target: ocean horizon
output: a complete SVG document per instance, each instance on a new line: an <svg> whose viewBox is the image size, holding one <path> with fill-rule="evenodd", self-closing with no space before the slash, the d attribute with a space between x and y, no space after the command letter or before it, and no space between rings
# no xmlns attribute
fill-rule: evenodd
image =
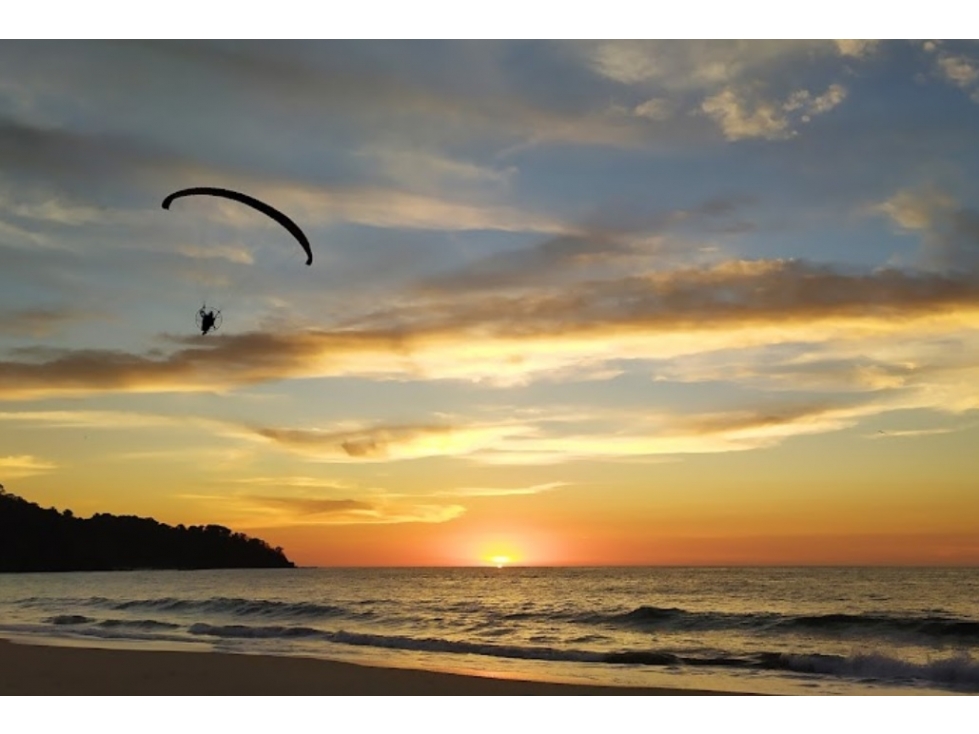
<svg viewBox="0 0 979 734"><path fill-rule="evenodd" d="M801 566L732 567L650 566L581 567L301 567L297 569L79 572L0 574L0 637L28 643L314 657L386 667L412 668L544 681L802 695L930 695L979 693L979 569L968 567Z"/></svg>

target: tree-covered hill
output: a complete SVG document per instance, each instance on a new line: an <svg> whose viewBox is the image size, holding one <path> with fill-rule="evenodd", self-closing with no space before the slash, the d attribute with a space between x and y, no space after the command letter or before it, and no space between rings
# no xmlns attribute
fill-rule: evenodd
<svg viewBox="0 0 979 734"><path fill-rule="evenodd" d="M77 518L68 510L46 509L8 492L0 486L0 572L127 570L132 569L279 568L295 568L280 547L273 548L261 539L252 538L219 525L173 527L149 518L98 513L87 519Z"/></svg>

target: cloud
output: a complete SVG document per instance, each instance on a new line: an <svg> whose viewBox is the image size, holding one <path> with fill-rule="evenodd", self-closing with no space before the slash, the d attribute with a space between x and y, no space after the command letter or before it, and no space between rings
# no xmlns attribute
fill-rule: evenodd
<svg viewBox="0 0 979 734"><path fill-rule="evenodd" d="M629 108L633 117L658 122L685 117L688 126L692 115L703 114L714 121L728 140L751 139L783 140L797 135L799 126L839 105L846 96L845 87L833 81L822 94L788 86L812 69L825 76L827 61L848 59L852 61L870 55L876 47L876 42L853 40L827 41L713 41L604 41L579 44L593 70L603 77L635 87L646 95L655 90L656 94ZM846 73L846 65L837 62L838 74ZM677 115L685 109L690 115Z"/></svg>
<svg viewBox="0 0 979 734"><path fill-rule="evenodd" d="M190 245L181 245L176 248L179 253L185 256L196 259L223 259L234 263L250 265L254 263L254 257L246 248L240 245L213 245L205 247Z"/></svg>
<svg viewBox="0 0 979 734"><path fill-rule="evenodd" d="M0 421L91 429L136 431L168 426L185 432L188 426L252 446L208 446L118 452L109 457L116 460L216 461L230 466L255 456L255 441L322 463L382 463L422 458L454 459L492 465L547 465L582 460L630 460L659 461L690 454L751 450L770 447L793 436L839 430L882 412L920 407L947 409L948 394L920 389L931 386L926 373L913 373L913 378L875 393L831 394L817 400L774 394L754 399L751 408L735 405L712 411L669 411L661 409L598 409L509 411L509 420L466 419L440 426L383 424L359 428L338 423L335 429L273 428L189 417L100 411L29 411L0 413ZM250 476L231 483L284 491L300 490L306 503L293 502L291 512L340 513L346 518L430 517L433 512L377 504L374 497L369 508L340 503L363 492L347 482L308 476ZM422 493L426 497L480 497L535 494L568 486L568 482L556 481L526 486L462 486ZM723 379L748 386L751 376L744 366L733 371L718 363L716 374L682 372L688 381ZM19 471L55 468L26 457L11 457L6 464ZM979 394L973 394L972 404L962 404L965 394L957 391L960 409L979 408ZM762 365L755 374L768 379L767 389L778 373ZM405 496L381 494L381 499L402 501ZM787 387L805 389L803 382ZM276 497L264 494L249 497Z"/></svg>
<svg viewBox="0 0 979 734"><path fill-rule="evenodd" d="M846 40L836 40L835 43L839 52L842 56L846 56L859 58L873 53L879 45L879 41L875 40L863 40L850 39Z"/></svg>
<svg viewBox="0 0 979 734"><path fill-rule="evenodd" d="M486 435L486 440L448 447L437 447L423 455L460 459L487 465L552 465L575 461L660 461L687 455L768 449L794 437L833 432L854 427L868 418L891 412L921 409L952 411L979 408L979 392L971 391L971 404L949 402L949 393L933 392L928 372L914 374L905 383L862 390L803 397L796 393L762 392L750 400L709 411L665 410L661 408L585 410L570 414L539 410L536 415L515 416L510 430L499 430ZM463 487L435 491L428 496L455 497L535 494L568 485L562 481L522 487ZM319 461L341 456L334 445L312 447L306 443L298 449ZM724 375L724 365L718 364L716 374L703 379L726 379L733 384L745 384L744 375ZM480 423L460 424L455 430L461 433L481 429ZM762 379L773 375L762 364L755 374ZM409 453L398 455L393 452L384 453L385 460L399 460ZM805 390L805 384L795 384L794 391ZM362 459L372 461L383 459L372 455Z"/></svg>
<svg viewBox="0 0 979 734"><path fill-rule="evenodd" d="M661 270L678 262L703 261L716 258L711 247L668 234L681 228L722 232L750 228L750 224L731 218L752 201L746 197L729 196L710 199L690 208L637 213L624 210L597 213L579 231L557 236L526 248L498 252L481 258L454 270L425 277L417 286L422 294L469 293L480 290L532 287L539 290L548 285L560 284L586 276L591 279L627 271L645 270L649 265Z"/></svg>
<svg viewBox="0 0 979 734"><path fill-rule="evenodd" d="M28 247L43 244L43 239L35 232L28 228L0 219L0 235L3 235L4 245L11 249L16 245L20 243L25 243Z"/></svg>
<svg viewBox="0 0 979 734"><path fill-rule="evenodd" d="M642 141L642 130L593 105L567 104L578 97L557 86L547 95L522 93L520 84L532 66L515 79L503 62L508 43L482 42L479 46L441 41L383 46L340 42L331 44L224 41L62 43L43 55L29 44L8 47L0 58L22 80L16 92L34 107L42 96L50 103L43 106L64 116L65 105L83 120L110 118L163 140L184 140L204 158L230 157L228 141L250 148L249 158L275 163L268 145L262 145L265 130L273 129L314 151L323 135L346 141L369 138L401 144L440 146L485 139L501 144L550 142L626 146ZM131 105L131 98L150 89L153 93L144 105ZM433 53L438 54L439 73L432 75ZM112 86L96 81L112 74ZM451 57L454 63L446 69L443 59ZM194 117L180 114L194 108ZM564 65L569 75L578 70Z"/></svg>
<svg viewBox="0 0 979 734"><path fill-rule="evenodd" d="M373 379L462 379L501 385L523 384L567 368L593 370L613 360L663 359L721 349L833 338L862 339L875 334L909 335L918 330L954 330L972 324L979 309L979 281L967 274L916 273L893 269L854 273L798 260L729 261L702 268L687 268L571 284L558 290L507 295L463 295L390 307L346 323L342 328L218 335L215 339L171 338L172 349L142 353L99 349L19 348L0 361L0 397L7 399L107 392L225 392L248 385L289 378L352 376Z"/></svg>
<svg viewBox="0 0 979 734"><path fill-rule="evenodd" d="M666 251L662 238L649 237L641 239L624 237L613 233L597 231L592 233L562 235L528 248L506 251L487 256L453 271L426 277L418 284L420 292L429 294L454 292L459 293L517 287L529 287L540 288L543 284L558 282L574 272L595 274L598 268L618 261L655 257L658 251Z"/></svg>
<svg viewBox="0 0 979 734"><path fill-rule="evenodd" d="M50 198L39 201L27 203L19 202L5 204L5 209L14 216L50 223L73 226L103 222L116 213L109 213L104 207L87 206L55 198Z"/></svg>
<svg viewBox="0 0 979 734"><path fill-rule="evenodd" d="M827 431L852 425L858 417L894 408L879 401L837 397L816 404L783 399L770 402L769 407L706 413L607 411L556 414L548 412L514 418L508 422L469 421L450 426L377 425L360 429L323 430L251 427L217 421L197 421L201 427L222 436L248 442L261 440L321 463L375 463L434 457L463 459L486 464L552 464L585 459L629 459L755 449L769 446L794 435ZM0 420L41 422L50 426L69 425L130 430L167 426L184 428L196 421L158 415L41 411L0 414ZM209 447L202 449L168 449L116 454L113 459L200 460L202 455L222 461L237 461L255 450ZM252 477L236 483L266 487L350 493L354 488L346 484L311 477ZM534 494L568 485L564 482L552 482L522 487L462 487L432 492L426 496L449 497L497 496ZM305 507L308 512L343 511L344 515L369 509L334 503L339 498L319 498Z"/></svg>
<svg viewBox="0 0 979 734"><path fill-rule="evenodd" d="M945 78L960 87L970 87L979 80L979 63L968 56L959 56L940 54L937 61L940 69Z"/></svg>
<svg viewBox="0 0 979 734"><path fill-rule="evenodd" d="M923 49L934 57L933 73L940 78L970 94L970 98L979 104L979 60L965 54L955 54L943 49L941 42L928 41L923 44Z"/></svg>
<svg viewBox="0 0 979 734"><path fill-rule="evenodd" d="M558 292L433 303L426 307L435 318L426 321L453 328L479 327L485 335L503 338L539 338L611 334L615 332L649 333L739 330L754 326L814 322L827 319L851 319L858 322L890 313L910 317L957 306L975 307L978 284L971 279L886 269L866 273L842 271L829 266L794 260L729 261L702 268L685 268L610 279L582 282ZM396 310L387 317L374 315L375 326L386 321L393 326L398 315Z"/></svg>
<svg viewBox="0 0 979 734"><path fill-rule="evenodd" d="M930 435L941 435L955 432L966 429L963 427L949 427L945 428L919 429L893 430L889 430L867 435L866 437L873 439L899 438L914 437Z"/></svg>
<svg viewBox="0 0 979 734"><path fill-rule="evenodd" d="M79 428L109 430L129 430L142 427L172 427L184 429L192 425L215 430L226 426L219 421L191 416L169 415L136 412L101 410L28 410L24 411L0 411L0 421L31 423L43 424L50 428Z"/></svg>
<svg viewBox="0 0 979 734"><path fill-rule="evenodd" d="M816 96L804 89L794 92L782 103L762 99L756 94L728 87L716 94L705 98L700 108L717 123L728 140L759 138L778 140L790 138L798 134L793 124L792 116L807 124L813 116L826 113L841 103L846 97L846 89L838 84L832 84L823 94Z"/></svg>
<svg viewBox="0 0 979 734"><path fill-rule="evenodd" d="M404 425L378 426L360 429L336 430L257 428L255 433L279 445L323 461L388 461L429 457L465 455L485 446L491 446L501 438L526 432L528 427L517 424L456 426L440 425Z"/></svg>
<svg viewBox="0 0 979 734"><path fill-rule="evenodd" d="M938 411L947 415L961 414L979 408L979 391L975 386L979 377L975 356L979 350L979 342L974 329L964 322L961 327L941 330L926 328L905 330L902 335L869 332L860 340L834 338L719 352L715 354L693 355L654 366L655 379L670 382L722 382L763 395L779 404L792 405L793 394L821 394L823 400L842 408L863 408L870 414L904 410Z"/></svg>
<svg viewBox="0 0 979 734"><path fill-rule="evenodd" d="M744 388L767 392L796 391L831 393L866 393L907 387L920 377L920 360L928 357L928 344L907 340L905 344L908 348L902 352L893 351L891 334L877 338L870 336L862 342L865 353L856 353L842 341L792 343L781 345L763 345L755 348L727 350L686 356L653 365L654 381L685 383L731 381Z"/></svg>
<svg viewBox="0 0 979 734"><path fill-rule="evenodd" d="M730 41L721 40L700 41L615 41L588 42L581 45L595 71L603 76L625 84L658 83L670 89L711 89L749 75L756 75L762 70L808 59L813 54L842 54L844 49L851 50L857 47L843 42L821 41Z"/></svg>
<svg viewBox="0 0 979 734"><path fill-rule="evenodd" d="M378 171L395 184L428 190L442 190L446 187L470 186L475 187L487 186L497 188L507 185L519 172L515 165L503 168L479 165L470 161L451 158L437 151L372 145L357 151L357 156L374 162Z"/></svg>
<svg viewBox="0 0 979 734"><path fill-rule="evenodd" d="M43 460L31 455L9 455L0 457L0 471L5 479L26 477L49 472L57 468L55 463Z"/></svg>
<svg viewBox="0 0 979 734"><path fill-rule="evenodd" d="M307 476L251 476L233 481L239 484L256 485L274 488L286 487L307 489L349 491L352 487L349 483L339 480L325 480L320 478Z"/></svg>
<svg viewBox="0 0 979 734"><path fill-rule="evenodd" d="M245 528L257 524L263 527L306 525L347 525L425 523L443 523L456 519L465 513L465 508L457 504L438 504L422 502L394 501L385 498L353 499L339 499L304 496L203 496L185 495L185 497L216 506L221 513L234 517L237 524Z"/></svg>
<svg viewBox="0 0 979 734"><path fill-rule="evenodd" d="M902 230L921 233L922 245L920 264L924 267L953 272L958 271L969 273L979 270L979 211L963 206L948 194L934 187L915 190L905 190L899 192L886 201L871 207L870 211L886 215Z"/></svg>
<svg viewBox="0 0 979 734"><path fill-rule="evenodd" d="M375 510L370 503L349 499L323 499L296 497L269 497L252 497L246 498L262 505L286 509L298 515L348 515L359 511L363 513L371 513Z"/></svg>
<svg viewBox="0 0 979 734"><path fill-rule="evenodd" d="M904 190L899 192L889 199L876 206L876 210L891 217L901 228L908 230L929 230L940 218L956 208L956 202L952 197L936 189L928 189L921 191Z"/></svg>
<svg viewBox="0 0 979 734"><path fill-rule="evenodd" d="M458 420L447 424L336 425L328 429L267 427L205 422L200 425L232 439L265 442L321 463L372 463L421 458L454 458L485 464L542 465L581 460L661 460L684 455L764 449L796 436L830 432L852 427L872 416L896 410L923 409L957 412L979 409L979 370L972 359L979 342L965 340L953 329L947 343L939 343L930 322L919 333L902 327L889 333L870 330L857 339L831 333L800 347L778 347L762 339L752 347L739 346L713 356L701 348L699 369L689 358L651 365L660 379L691 382L718 381L763 391L746 405L731 404L711 411L671 411L652 409L565 412L556 414L550 411L515 412L506 420ZM40 421L52 426L89 424L115 428L188 425L175 417L159 416L153 421L136 415L41 411L0 414L0 420ZM262 486L325 490L349 495L324 499L349 499L350 487L330 481L305 477L264 477L246 483ZM512 488L472 487L434 492L438 496L481 496L532 493L558 487L559 483ZM384 518L430 516L402 508L381 513ZM792 394L799 391L825 390L819 399Z"/></svg>
<svg viewBox="0 0 979 734"><path fill-rule="evenodd" d="M0 335L29 336L36 338L41 338L49 335L62 325L83 318L84 314L72 311L66 307L38 307L5 312L0 312Z"/></svg>
<svg viewBox="0 0 979 734"><path fill-rule="evenodd" d="M10 179L6 189L28 199L5 207L19 216L67 225L91 224L106 221L111 214L105 210L104 202L108 192L131 200L134 187L152 187L154 181L207 177L209 167L164 145L130 134L74 131L66 127L37 125L0 117L0 157L5 163L0 179ZM40 201L29 201L40 196Z"/></svg>
<svg viewBox="0 0 979 734"><path fill-rule="evenodd" d="M294 213L294 217L304 222L322 225L344 222L377 227L455 231L482 230L559 233L569 229L566 224L551 216L526 211L507 205L472 203L428 196L387 188L371 186L323 186L254 181L246 187L257 196L272 201Z"/></svg>
<svg viewBox="0 0 979 734"><path fill-rule="evenodd" d="M44 411L40 410L0 411L0 423L43 426L45 430L62 429L89 432L125 432L131 436L141 432L169 429L185 440L178 447L141 450L115 450L106 456L110 460L128 461L164 460L174 462L193 462L215 466L240 468L243 463L253 457L256 444L264 444L265 440L255 434L251 428L235 422L189 415L174 415L141 411L77 410ZM207 438L203 443L199 439L201 434Z"/></svg>
<svg viewBox="0 0 979 734"><path fill-rule="evenodd" d="M701 109L718 123L727 139L734 140L758 137L775 140L791 137L795 133L789 127L789 122L777 104L761 100L752 104L738 92L729 88L704 100Z"/></svg>
<svg viewBox="0 0 979 734"><path fill-rule="evenodd" d="M662 121L670 118L674 111L674 106L668 99L662 98L651 98L633 108L633 114L639 117L650 119L656 121Z"/></svg>
<svg viewBox="0 0 979 734"><path fill-rule="evenodd" d="M543 214L528 212L506 204L494 204L422 194L405 189L359 183L331 184L289 179L251 172L247 168L217 165L191 159L132 137L74 132L64 129L42 128L0 119L0 154L6 166L49 186L55 181L77 196L90 192L94 182L124 191L135 185L159 191L160 180L208 180L214 185L245 190L286 210L306 227L350 223L376 227L450 231L481 230L559 233L568 229L559 219ZM49 194L39 203L11 202L6 208L16 214L69 224L104 224L112 217L118 219L122 213L82 204ZM206 212L184 201L180 205L183 217L196 216L240 227L263 226L269 230L275 225L246 207L212 199ZM466 167L442 161L442 168L457 171ZM236 262L245 261L240 252L229 253ZM133 226L140 224L139 219L127 223Z"/></svg>
<svg viewBox="0 0 979 734"><path fill-rule="evenodd" d="M565 487L571 485L566 482L557 481L522 487L459 487L448 490L433 493L434 496L465 497L488 497L533 495Z"/></svg>
<svg viewBox="0 0 979 734"><path fill-rule="evenodd" d="M711 436L720 435L731 441L764 441L811 433L820 433L855 425L859 418L880 412L880 407L852 398L838 398L819 402L795 402L783 399L768 409L757 407L745 410L733 410L720 413L707 413L684 418L677 421L684 430L697 435ZM840 405L846 402L854 403L850 406Z"/></svg>
<svg viewBox="0 0 979 734"><path fill-rule="evenodd" d="M847 93L845 88L838 84L833 84L821 95L814 97L806 90L801 90L792 94L787 102L783 104L783 110L788 111L802 110L805 115L811 115L822 114L829 111L840 104L845 98ZM804 115L803 121L809 121Z"/></svg>
<svg viewBox="0 0 979 734"><path fill-rule="evenodd" d="M643 413L621 411L614 422L610 422L605 430L575 431L573 426L564 428L564 434L549 433L542 428L532 435L507 438L490 450L475 452L471 458L478 462L494 464L551 464L581 460L660 459L685 455L755 450L774 446L792 437L829 432L856 425L863 418L881 412L886 408L857 402L849 406L831 402L802 404L783 400L767 408L735 409L723 412L688 414L653 411Z"/></svg>

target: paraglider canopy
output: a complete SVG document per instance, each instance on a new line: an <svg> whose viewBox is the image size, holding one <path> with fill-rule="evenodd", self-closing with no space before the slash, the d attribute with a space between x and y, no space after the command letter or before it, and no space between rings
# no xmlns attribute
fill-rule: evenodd
<svg viewBox="0 0 979 734"><path fill-rule="evenodd" d="M283 213L268 204L246 194L228 189L213 187L194 187L177 191L170 194L163 200L162 207L169 210L172 202L176 199L188 196L206 195L224 198L240 202L253 208L271 218L277 222L290 232L303 248L307 255L306 266L311 265L313 257L309 241L305 234L293 220Z"/></svg>

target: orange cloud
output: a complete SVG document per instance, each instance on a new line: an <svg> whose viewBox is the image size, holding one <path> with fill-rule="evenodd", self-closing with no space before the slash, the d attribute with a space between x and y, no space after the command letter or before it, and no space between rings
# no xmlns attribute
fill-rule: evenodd
<svg viewBox="0 0 979 734"><path fill-rule="evenodd" d="M881 356L907 342L922 345L940 333L966 340L979 320L979 280L970 275L914 274L891 269L856 275L798 261L733 261L702 269L691 268L574 284L555 291L476 297L461 296L379 311L337 328L219 335L212 339L172 338L173 349L136 354L122 351L20 348L0 363L0 399L112 392L225 391L273 380L303 377L355 376L372 379L462 379L501 385L521 384L562 373L607 376L612 360L660 361L724 350L743 350L796 342L832 344L834 351L862 348L877 339ZM352 435L338 440L344 454L370 455L391 444L390 436ZM265 437L295 446L307 438L324 444L338 437L271 434ZM434 428L412 438L414 445L436 444L442 440ZM879 377L884 379L894 363L883 361ZM956 356L938 354L938 367Z"/></svg>
<svg viewBox="0 0 979 734"><path fill-rule="evenodd" d="M383 495L368 496L364 499L318 497L309 495L293 496L244 495L214 496L189 494L180 496L211 506L212 512L242 527L251 527L257 524L270 527L312 525L363 525L419 523L444 523L459 517L466 511L462 505L396 499Z"/></svg>
<svg viewBox="0 0 979 734"><path fill-rule="evenodd" d="M324 461L383 461L418 458L429 456L446 456L465 455L493 445L506 437L526 433L530 428L519 424L484 425L475 424L458 426L440 425L419 425L377 426L369 428L335 431L323 431L315 429L292 429L256 428L255 433L285 447Z"/></svg>

